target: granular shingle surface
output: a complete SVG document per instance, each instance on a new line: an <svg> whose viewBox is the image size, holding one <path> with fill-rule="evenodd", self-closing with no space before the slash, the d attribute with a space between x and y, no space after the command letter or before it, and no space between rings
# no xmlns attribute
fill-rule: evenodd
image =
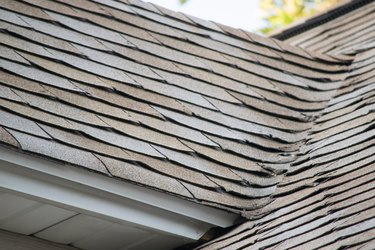
<svg viewBox="0 0 375 250"><path fill-rule="evenodd" d="M290 38L286 43L167 10L161 7L136 1L99 0L57 1L14 0L2 2L0 6L0 145L49 159L60 161L114 178L151 188L194 202L241 215L246 221L225 234L197 247L205 249L237 249L342 248L359 245L370 246L374 228L374 124L375 82L374 3L370 3L319 26Z"/></svg>

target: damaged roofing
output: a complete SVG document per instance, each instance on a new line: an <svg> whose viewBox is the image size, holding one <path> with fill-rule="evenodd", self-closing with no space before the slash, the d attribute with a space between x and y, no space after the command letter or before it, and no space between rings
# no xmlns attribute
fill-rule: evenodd
<svg viewBox="0 0 375 250"><path fill-rule="evenodd" d="M325 39L329 38L332 46L323 51L327 54L336 55L353 59L346 76L325 108L319 113L299 150L297 159L291 163L286 173L271 196L273 201L265 207L253 211L254 218L236 227L226 234L197 248L200 249L374 249L375 219L375 192L374 188L375 144L375 119L374 110L375 83L374 58L375 52L374 35L374 21L369 18L375 12L375 6L372 2L316 28L287 39L293 41L305 41L297 46L305 47L311 40L315 44L327 44ZM340 27L344 33L336 32L334 28ZM355 36L356 32L368 35L364 36Z"/></svg>
<svg viewBox="0 0 375 250"><path fill-rule="evenodd" d="M316 121L307 136L306 142L300 147L298 159L292 163L286 174L272 195L273 202L254 212L254 219L244 223L220 238L214 240L207 245L203 249L323 249L373 249L374 244L375 212L374 170L375 162L375 135L374 96L375 92L374 63L365 63L374 55L374 49L366 52L359 53L351 67L351 72ZM357 74L361 71L367 72L367 76L358 79Z"/></svg>
<svg viewBox="0 0 375 250"><path fill-rule="evenodd" d="M373 35L375 3L370 3L356 10L356 23L367 36L360 44L351 36L352 22L339 18L306 32L291 38L296 46L276 40L171 11L155 5L133 0L56 1L48 0L2 0L0 4L0 140L2 146L79 167L171 194L198 203L238 214L250 220L240 225L229 233L206 244L202 248L286 248L310 243L318 237L322 238L319 244L346 244L353 233L366 232L360 240L367 242L374 227L372 168L374 151L373 99L374 91ZM311 43L325 43L330 49L308 48ZM344 41L339 32L347 34Z"/></svg>

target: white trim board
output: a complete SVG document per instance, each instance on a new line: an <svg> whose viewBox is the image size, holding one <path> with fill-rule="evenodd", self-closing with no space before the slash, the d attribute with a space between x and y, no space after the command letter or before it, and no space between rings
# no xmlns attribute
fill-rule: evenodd
<svg viewBox="0 0 375 250"><path fill-rule="evenodd" d="M199 239L208 229L215 226L226 227L231 226L238 216L227 212L197 204L177 197L98 174L87 170L51 161L6 148L0 146L0 188L26 196L30 196L61 207L107 219L116 222L130 224L150 230L195 240Z"/></svg>

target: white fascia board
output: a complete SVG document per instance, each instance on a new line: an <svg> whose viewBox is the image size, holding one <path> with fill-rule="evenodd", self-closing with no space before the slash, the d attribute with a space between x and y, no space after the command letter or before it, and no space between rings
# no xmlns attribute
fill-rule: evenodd
<svg viewBox="0 0 375 250"><path fill-rule="evenodd" d="M37 198L73 210L91 214L117 222L134 224L145 229L159 231L169 234L196 240L200 238L208 229L214 226L226 227L231 226L238 216L230 213L198 204L170 195L112 178L77 167L62 164L30 155L6 148L0 146L0 187L8 190Z"/></svg>

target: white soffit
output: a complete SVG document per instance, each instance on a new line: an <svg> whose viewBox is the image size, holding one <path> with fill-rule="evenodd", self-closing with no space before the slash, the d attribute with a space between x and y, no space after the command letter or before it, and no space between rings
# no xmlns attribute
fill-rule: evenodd
<svg viewBox="0 0 375 250"><path fill-rule="evenodd" d="M82 169L77 167L66 165L29 155L2 147L0 147L0 188L27 196L81 213L90 214L99 218L107 219L115 222L131 224L151 230L194 240L199 239L209 228L217 226L227 227L232 225L237 215L184 200L174 196L159 192Z"/></svg>

